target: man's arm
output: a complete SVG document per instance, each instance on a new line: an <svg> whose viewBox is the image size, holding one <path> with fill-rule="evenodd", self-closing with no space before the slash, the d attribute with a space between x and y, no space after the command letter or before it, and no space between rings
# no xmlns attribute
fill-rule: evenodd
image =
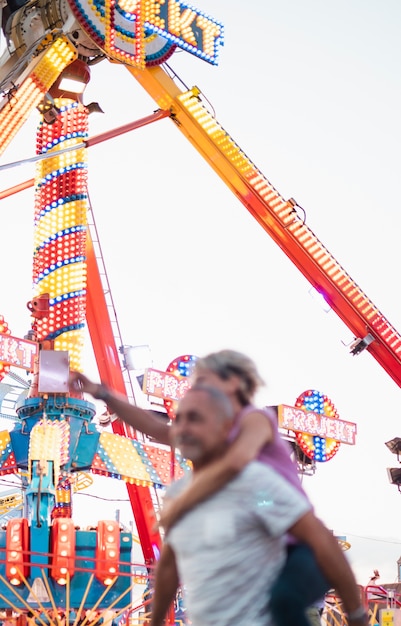
<svg viewBox="0 0 401 626"><path fill-rule="evenodd" d="M320 568L326 579L337 591L343 603L345 610L349 617L347 622L353 626L368 626L367 616L363 614L363 606L361 602L360 590L356 582L353 572L336 539L326 526L310 511L291 527L288 531L299 540L309 546L313 551ZM357 617L352 619L354 613Z"/></svg>
<svg viewBox="0 0 401 626"><path fill-rule="evenodd" d="M102 400L106 403L109 409L125 422L133 428L153 438L160 443L170 445L170 428L168 424L161 419L159 419L151 412L143 409L132 404L123 396L112 391L104 385L95 383L90 380L80 372L71 372L70 379L70 386L75 393L79 391L87 393L97 399Z"/></svg>
<svg viewBox="0 0 401 626"><path fill-rule="evenodd" d="M246 414L242 420L239 432L236 438L223 456L195 474L189 486L176 498L166 501L161 513L159 523L164 529L166 533L181 517L199 503L218 491L237 475L249 462L255 459L263 446L272 441L274 434L270 421L262 412L255 410Z"/></svg>
<svg viewBox="0 0 401 626"><path fill-rule="evenodd" d="M174 599L179 585L178 573L174 551L168 544L164 544L162 549L160 558L156 567L155 575L154 592L152 602L152 612L150 626L162 626L168 610Z"/></svg>

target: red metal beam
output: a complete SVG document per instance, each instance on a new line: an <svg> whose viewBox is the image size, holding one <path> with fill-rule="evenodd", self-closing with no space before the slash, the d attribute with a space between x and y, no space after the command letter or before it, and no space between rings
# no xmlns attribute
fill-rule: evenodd
<svg viewBox="0 0 401 626"><path fill-rule="evenodd" d="M102 133L88 139L85 143L86 147L90 147L99 143L101 143L110 139L147 125L170 116L170 111L159 109L152 114L111 130Z"/></svg>
<svg viewBox="0 0 401 626"><path fill-rule="evenodd" d="M106 300L96 257L89 231L87 237L87 298L86 302L87 310L86 315L88 327L101 381L122 394L126 395L126 391L117 349L109 316ZM127 488L146 565L154 563L161 545L161 536L155 529L155 517L153 504L149 488L127 483ZM122 435L126 435L123 423L116 419L112 424L113 432Z"/></svg>

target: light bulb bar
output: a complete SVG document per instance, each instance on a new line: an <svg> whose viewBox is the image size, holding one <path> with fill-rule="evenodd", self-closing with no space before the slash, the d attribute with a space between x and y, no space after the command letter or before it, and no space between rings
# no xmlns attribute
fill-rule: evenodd
<svg viewBox="0 0 401 626"><path fill-rule="evenodd" d="M34 108L38 106L44 95L49 89L63 70L77 55L76 49L67 38L60 37L44 52L34 59L23 74L19 85L10 88L0 104L0 154L2 154L13 138L27 119Z"/></svg>
<svg viewBox="0 0 401 626"><path fill-rule="evenodd" d="M362 339L369 335L374 339L366 345L368 350L399 386L401 386L401 336L323 245L298 213L296 201L284 199L205 107L200 98L200 90L196 87L183 93L160 66L139 71L129 66L130 72L162 108L170 110L177 126L244 205L247 209L327 302L357 338Z"/></svg>

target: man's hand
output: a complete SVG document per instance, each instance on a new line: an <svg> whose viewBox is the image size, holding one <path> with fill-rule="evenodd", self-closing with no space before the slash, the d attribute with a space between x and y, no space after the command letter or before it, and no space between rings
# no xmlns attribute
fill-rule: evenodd
<svg viewBox="0 0 401 626"><path fill-rule="evenodd" d="M179 497L174 499L165 499L162 510L161 509L158 525L160 527L164 530L166 536L170 530L178 520L181 516L181 510L179 504Z"/></svg>

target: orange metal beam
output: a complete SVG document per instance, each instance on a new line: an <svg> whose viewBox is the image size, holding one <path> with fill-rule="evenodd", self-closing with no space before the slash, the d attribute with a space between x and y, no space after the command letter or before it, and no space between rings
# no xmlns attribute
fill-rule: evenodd
<svg viewBox="0 0 401 626"><path fill-rule="evenodd" d="M327 302L357 338L362 339L370 335L374 339L366 348L400 387L401 385L401 336L350 277L323 245L298 214L295 201L286 201L245 154L202 103L199 90L195 88L183 93L161 67L153 67L142 71L128 66L128 70L154 99L159 107L170 111L173 120L181 131L239 199L258 222L315 288L325 296Z"/></svg>
<svg viewBox="0 0 401 626"><path fill-rule="evenodd" d="M0 200L10 196L26 189L34 186L35 179L31 178L23 182L11 187L4 190L0 192Z"/></svg>

